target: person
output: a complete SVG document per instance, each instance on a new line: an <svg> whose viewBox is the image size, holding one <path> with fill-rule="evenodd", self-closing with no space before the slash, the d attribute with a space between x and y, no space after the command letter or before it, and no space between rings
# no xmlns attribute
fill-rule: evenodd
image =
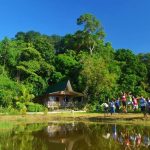
<svg viewBox="0 0 150 150"><path fill-rule="evenodd" d="M109 104L110 108L110 110L111 116L114 112L115 114L115 106L114 99L113 97Z"/></svg>
<svg viewBox="0 0 150 150"><path fill-rule="evenodd" d="M147 111L150 116L150 98L149 97L146 99L147 103Z"/></svg>
<svg viewBox="0 0 150 150"><path fill-rule="evenodd" d="M124 92L121 98L123 107L123 112L127 112L126 107L126 94Z"/></svg>
<svg viewBox="0 0 150 150"><path fill-rule="evenodd" d="M128 92L127 99L127 111L131 110L133 105L132 99L132 95L129 93Z"/></svg>
<svg viewBox="0 0 150 150"><path fill-rule="evenodd" d="M115 102L115 104L116 112L119 113L120 109L120 99L118 97Z"/></svg>
<svg viewBox="0 0 150 150"><path fill-rule="evenodd" d="M138 108L138 103L137 98L133 96L132 99L133 105L133 109L135 112Z"/></svg>
<svg viewBox="0 0 150 150"><path fill-rule="evenodd" d="M106 102L101 105L103 107L105 115L106 113L107 115L109 108L109 106Z"/></svg>
<svg viewBox="0 0 150 150"><path fill-rule="evenodd" d="M147 118L146 113L146 107L147 103L144 97L142 96L141 95L140 102L141 112L143 112L145 118L146 116Z"/></svg>

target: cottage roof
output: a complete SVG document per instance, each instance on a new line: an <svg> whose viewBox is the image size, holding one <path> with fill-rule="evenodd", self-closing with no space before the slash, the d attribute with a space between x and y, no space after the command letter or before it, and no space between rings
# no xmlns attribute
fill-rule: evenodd
<svg viewBox="0 0 150 150"><path fill-rule="evenodd" d="M71 84L69 80L65 80L67 81L63 81L56 84L52 85L49 86L46 92L46 94L53 96L67 95L70 96L83 96L83 94L78 92L75 92L72 88Z"/></svg>

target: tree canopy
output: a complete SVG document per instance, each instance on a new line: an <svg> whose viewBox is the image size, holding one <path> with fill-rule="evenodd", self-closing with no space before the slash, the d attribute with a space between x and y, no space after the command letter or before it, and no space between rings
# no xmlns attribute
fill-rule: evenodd
<svg viewBox="0 0 150 150"><path fill-rule="evenodd" d="M34 98L41 96L44 94L50 80L56 83L66 78L71 80L74 89L84 93L87 103L93 103L100 100L104 102L108 98L117 97L119 92L131 92L135 95L149 97L150 95L150 53L144 54L134 54L132 50L122 48L115 50L109 42L105 41L105 34L104 29L100 21L96 17L91 14L82 14L77 20L77 25L83 26L73 34L68 34L63 36L55 35L44 35L38 32L32 31L16 33L15 37L11 39L5 37L0 42L0 106L5 107L14 106L19 102L24 103L33 101Z"/></svg>

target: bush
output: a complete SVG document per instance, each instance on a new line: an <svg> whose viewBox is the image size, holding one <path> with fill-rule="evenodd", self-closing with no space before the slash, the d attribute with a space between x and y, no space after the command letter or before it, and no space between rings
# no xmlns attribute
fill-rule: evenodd
<svg viewBox="0 0 150 150"><path fill-rule="evenodd" d="M27 109L25 103L17 102L16 105L17 110L20 111L21 114L24 115L26 114Z"/></svg>
<svg viewBox="0 0 150 150"><path fill-rule="evenodd" d="M20 112L22 115L26 115L27 108L25 106L24 108L20 110Z"/></svg>
<svg viewBox="0 0 150 150"><path fill-rule="evenodd" d="M2 107L0 107L0 113L4 114L15 115L20 114L20 112L16 109L11 106L10 106L6 108Z"/></svg>
<svg viewBox="0 0 150 150"><path fill-rule="evenodd" d="M26 107L25 103L17 102L16 104L16 108L19 110L26 109Z"/></svg>
<svg viewBox="0 0 150 150"><path fill-rule="evenodd" d="M44 115L47 115L48 113L48 108L45 107L44 110Z"/></svg>
<svg viewBox="0 0 150 150"><path fill-rule="evenodd" d="M30 103L32 102L29 103L25 106L27 106L27 111L32 112L43 112L45 108L43 107L45 106L35 103Z"/></svg>
<svg viewBox="0 0 150 150"><path fill-rule="evenodd" d="M85 111L88 112L95 112L96 110L96 106L91 104L86 104L86 106L84 108Z"/></svg>

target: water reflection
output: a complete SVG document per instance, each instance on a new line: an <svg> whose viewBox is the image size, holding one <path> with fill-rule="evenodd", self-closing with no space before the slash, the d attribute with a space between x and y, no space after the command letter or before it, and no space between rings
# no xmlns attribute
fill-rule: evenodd
<svg viewBox="0 0 150 150"><path fill-rule="evenodd" d="M71 124L60 126L62 125L50 125L47 127L47 131L50 138L53 142L65 144L65 149L70 150L80 148L85 149L102 149L107 147L107 149L130 149L136 149L134 150L141 149L149 149L150 147L150 127L146 127L138 126L134 125L134 126L129 125L123 126L114 124L112 125L108 124L102 125L97 124L91 125L80 124L76 124L72 126ZM83 144L81 144L81 147L77 147L80 143L84 143L87 147L83 148Z"/></svg>
<svg viewBox="0 0 150 150"><path fill-rule="evenodd" d="M89 123L87 124L81 123L77 123L71 122L73 123L60 123L38 124L33 124L21 125L14 128L10 130L5 131L0 128L0 150L57 150L109 150L113 149L114 150L123 150L121 149L130 150L138 150L150 149L150 126L127 125L105 124L93 124Z"/></svg>
<svg viewBox="0 0 150 150"><path fill-rule="evenodd" d="M66 150L69 150L82 148L89 149L91 145L91 144L90 140L88 136L87 137L84 130L85 126L84 128L83 124L77 124L71 123L73 124L58 124L60 125L56 124L50 125L47 127L47 130L49 137L50 142L59 143L63 144L64 145ZM80 144L84 144L84 147L82 145L80 148Z"/></svg>
<svg viewBox="0 0 150 150"><path fill-rule="evenodd" d="M123 128L121 126L114 124L113 126L112 124L112 133L110 133L111 131L109 131L104 134L103 133L103 138L108 140L109 139L113 139L117 144L121 144L124 148L125 149L136 149L134 150L141 149L150 149L150 134L149 134L150 132L149 127L144 128L144 129L139 126L140 127L136 126L127 126ZM118 131L117 129L118 127Z"/></svg>

